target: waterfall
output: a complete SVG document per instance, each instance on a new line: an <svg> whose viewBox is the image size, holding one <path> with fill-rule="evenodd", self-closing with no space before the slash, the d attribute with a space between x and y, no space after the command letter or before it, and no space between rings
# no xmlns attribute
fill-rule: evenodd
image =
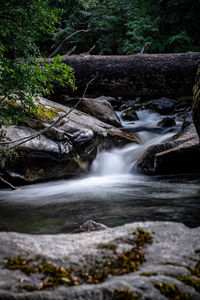
<svg viewBox="0 0 200 300"><path fill-rule="evenodd" d="M134 122L134 124L122 121L123 126L129 128L142 128L143 131L139 132L138 135L141 141L141 144L132 143L127 145L121 149L114 149L110 151L104 151L98 154L95 160L92 165L91 170L91 175L94 176L123 175L121 174L137 173L136 167L136 162L143 154L149 146L162 143L165 140L171 137L175 133L156 133L153 131L148 131L149 128L156 128L158 121L163 117L155 113L151 113L145 110L143 111L139 111L138 114L139 120Z"/></svg>

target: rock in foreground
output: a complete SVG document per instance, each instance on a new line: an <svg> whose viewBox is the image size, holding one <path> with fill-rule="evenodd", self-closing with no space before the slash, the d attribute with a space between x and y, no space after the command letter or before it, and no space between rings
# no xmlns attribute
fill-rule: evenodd
<svg viewBox="0 0 200 300"><path fill-rule="evenodd" d="M14 233L0 233L0 299L35 299L57 299L62 300L85 299L89 300L112 299L142 299L163 300L167 298L172 299L200 299L199 276L200 228L190 229L181 224L170 222L145 222L143 223L134 223L115 228L93 233L49 235L29 235Z"/></svg>

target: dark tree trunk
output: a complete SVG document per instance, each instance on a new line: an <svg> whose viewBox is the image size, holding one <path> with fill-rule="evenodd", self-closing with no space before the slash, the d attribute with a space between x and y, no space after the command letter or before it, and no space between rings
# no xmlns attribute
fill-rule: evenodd
<svg viewBox="0 0 200 300"><path fill-rule="evenodd" d="M192 95L192 88L194 84L196 71L200 62L200 53L195 53L189 52L182 54L139 54L127 56L105 56L81 55L63 56L63 61L68 65L74 68L75 75L78 88L78 94L81 94L88 81L97 74L98 76L94 82L90 86L87 93L92 95L129 96L143 96L156 97L165 96L176 97ZM58 89L59 94L69 93L69 91Z"/></svg>

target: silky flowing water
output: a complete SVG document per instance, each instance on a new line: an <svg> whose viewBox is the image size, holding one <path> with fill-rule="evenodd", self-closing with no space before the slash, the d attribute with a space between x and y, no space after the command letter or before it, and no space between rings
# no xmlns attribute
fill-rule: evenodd
<svg viewBox="0 0 200 300"><path fill-rule="evenodd" d="M178 126L172 130L157 128L157 122L164 117L157 114L146 111L138 111L139 120L132 123L127 122L123 124L129 130L137 131L142 143L139 145L134 143L128 145L121 149L116 149L99 153L92 165L90 173L86 176L82 178L70 180L62 180L45 183L19 187L16 191L4 190L0 190L0 231L14 231L28 233L54 233L71 232L82 223L87 220L91 219L111 227L116 226L135 221L174 221L183 223L191 227L200 226L200 175L181 175L161 176L146 176L140 173L137 169L136 162L150 145L157 144L162 142L171 136L178 130Z"/></svg>

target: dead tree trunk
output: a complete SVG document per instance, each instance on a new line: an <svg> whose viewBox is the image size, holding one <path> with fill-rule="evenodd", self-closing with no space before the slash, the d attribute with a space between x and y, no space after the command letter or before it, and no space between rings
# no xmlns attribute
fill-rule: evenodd
<svg viewBox="0 0 200 300"><path fill-rule="evenodd" d="M63 56L63 62L74 68L75 75L78 88L78 94L81 94L89 79L98 74L98 76L88 89L88 94L95 95L126 96L141 96L156 97L165 96L176 97L192 95L192 88L194 84L196 71L200 62L200 53L196 53L188 52L189 53L177 54L139 54L127 56L111 56L81 55ZM70 93L67 89L61 90L60 88L56 90L59 94Z"/></svg>

